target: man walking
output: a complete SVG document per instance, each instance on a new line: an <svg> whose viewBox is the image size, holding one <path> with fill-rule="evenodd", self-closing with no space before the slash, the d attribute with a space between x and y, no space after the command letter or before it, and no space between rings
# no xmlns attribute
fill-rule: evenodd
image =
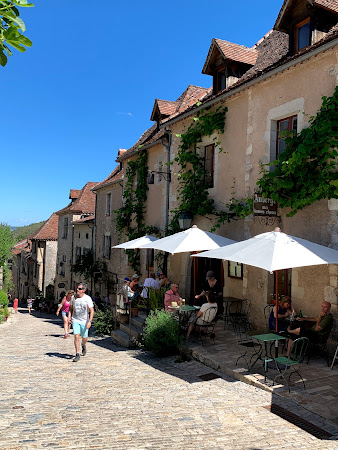
<svg viewBox="0 0 338 450"><path fill-rule="evenodd" d="M74 338L74 342L76 353L75 357L73 359L74 362L78 362L80 358L80 334L82 338L82 356L85 356L87 352L86 347L88 336L88 331L91 325L94 314L94 306L91 297L86 294L87 284L82 282L78 284L76 296L72 298L70 305L68 316L69 322L72 322Z"/></svg>

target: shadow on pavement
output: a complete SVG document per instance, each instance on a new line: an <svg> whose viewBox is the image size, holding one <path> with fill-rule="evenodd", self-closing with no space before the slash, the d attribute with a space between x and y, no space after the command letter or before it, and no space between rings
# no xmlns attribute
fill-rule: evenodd
<svg viewBox="0 0 338 450"><path fill-rule="evenodd" d="M52 357L56 357L64 359L72 359L73 357L73 355L66 354L55 352L49 352L47 353L46 354L46 355Z"/></svg>

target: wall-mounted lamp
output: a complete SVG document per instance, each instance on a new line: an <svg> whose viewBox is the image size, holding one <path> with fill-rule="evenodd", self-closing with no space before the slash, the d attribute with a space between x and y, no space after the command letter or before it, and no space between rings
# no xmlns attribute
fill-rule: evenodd
<svg viewBox="0 0 338 450"><path fill-rule="evenodd" d="M178 218L179 225L181 230L184 230L189 229L192 221L192 214L184 210L179 213Z"/></svg>
<svg viewBox="0 0 338 450"><path fill-rule="evenodd" d="M148 184L154 184L154 174L158 174L159 176L158 180L161 181L162 178L162 176L165 181L171 181L171 172L154 171L150 171L148 174Z"/></svg>

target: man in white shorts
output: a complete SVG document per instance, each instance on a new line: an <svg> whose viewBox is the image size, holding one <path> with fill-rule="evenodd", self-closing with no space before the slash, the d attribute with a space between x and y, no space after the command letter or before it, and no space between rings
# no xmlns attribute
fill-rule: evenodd
<svg viewBox="0 0 338 450"><path fill-rule="evenodd" d="M72 322L74 338L74 342L76 353L75 357L73 359L74 362L78 362L80 358L80 334L82 338L82 356L85 356L87 352L86 345L88 337L88 331L91 325L94 314L94 305L91 297L86 294L87 284L82 282L78 284L76 297L72 297L68 315L69 322Z"/></svg>

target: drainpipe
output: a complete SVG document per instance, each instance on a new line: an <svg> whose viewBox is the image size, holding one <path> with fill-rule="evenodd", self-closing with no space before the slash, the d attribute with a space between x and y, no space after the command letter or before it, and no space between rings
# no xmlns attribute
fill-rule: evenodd
<svg viewBox="0 0 338 450"><path fill-rule="evenodd" d="M71 270L71 266L73 263L73 256L74 238L74 225L72 225L72 234L71 251L71 255L70 268ZM70 270L70 283L69 289L72 289L73 287L73 272L74 271ZM73 216L72 219L73 221Z"/></svg>
<svg viewBox="0 0 338 450"><path fill-rule="evenodd" d="M166 129L165 130L168 142L166 144L163 138L161 139L162 143L162 145L166 148L167 152L167 174L166 197L166 201L165 222L165 229L168 229L169 221L169 217L170 195L170 184L171 180L170 159L170 154L172 139L172 135L170 130ZM167 273L168 253L165 253L163 265L163 270L166 275Z"/></svg>

